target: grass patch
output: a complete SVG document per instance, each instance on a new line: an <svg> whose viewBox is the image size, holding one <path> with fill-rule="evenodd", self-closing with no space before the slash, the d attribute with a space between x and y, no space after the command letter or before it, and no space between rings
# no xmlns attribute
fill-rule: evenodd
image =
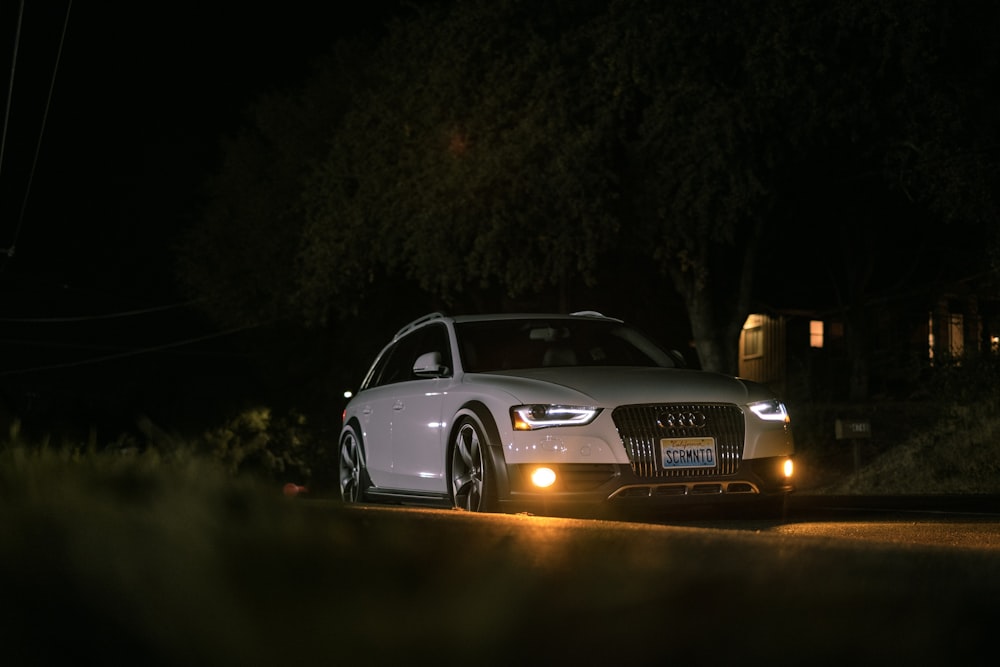
<svg viewBox="0 0 1000 667"><path fill-rule="evenodd" d="M873 439L859 441L859 462L854 461L853 443L843 441L828 447L817 457L805 444L803 456L807 462L829 463L830 469L817 477L817 484L808 492L836 494L880 495L967 494L1000 494L1000 413L994 404L984 402L969 406L938 406L918 405L884 406L871 418ZM891 429L886 436L879 436L880 429Z"/></svg>
<svg viewBox="0 0 1000 667"><path fill-rule="evenodd" d="M227 575L224 563L234 540L243 540L248 526L266 526L274 513L257 481L232 477L219 464L178 451L165 455L151 448L143 452L91 451L7 444L0 452L0 576L5 593L0 624L6 637L3 645L15 649L12 664L69 664L78 653L121 663L150 655L170 656L163 651L212 646L235 650L240 646L233 636L232 620L241 616L238 600L220 590L219 580ZM168 662L181 662L186 655L173 655Z"/></svg>
<svg viewBox="0 0 1000 667"><path fill-rule="evenodd" d="M881 398L858 404L806 404L791 407L801 474L800 489L810 493L896 495L942 494L1000 494L1000 387L997 364L981 364L970 368L946 368L927 378L926 386L934 390L904 400ZM870 421L871 437L857 441L857 453L851 440L836 440L834 427L836 419L860 419Z"/></svg>

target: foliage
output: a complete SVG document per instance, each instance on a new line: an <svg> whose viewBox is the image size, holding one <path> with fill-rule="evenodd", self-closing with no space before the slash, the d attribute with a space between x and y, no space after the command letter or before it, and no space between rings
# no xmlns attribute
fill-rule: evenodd
<svg viewBox="0 0 1000 667"><path fill-rule="evenodd" d="M305 427L305 417L297 414L276 418L268 408L259 407L246 410L228 420L223 424L202 434L196 441L194 446L222 465L231 474L255 474L268 478L300 483L308 480L312 471L307 461L308 436Z"/></svg>
<svg viewBox="0 0 1000 667"><path fill-rule="evenodd" d="M795 303L796 285L775 289L795 273L810 277L808 305L855 307L889 285L911 283L915 267L936 263L926 237L911 233L916 221L936 216L967 225L996 208L983 179L996 178L973 136L995 137L996 122L965 118L965 108L995 108L998 101L967 98L990 88L968 80L996 69L996 49L978 37L976 45L991 56L972 65L947 60L953 40L963 39L976 19L939 2L818 2L805 0L739 5L723 1L692 4L615 2L619 28L605 31L614 80L623 91L635 131L629 142L635 220L687 305L700 355L706 367L734 368L737 337L752 296L770 306ZM817 277L832 276L831 298L817 291ZM914 249L888 262L890 249ZM956 184L974 180L980 187L956 189ZM905 150L923 156L901 162ZM995 11L979 18L996 24ZM864 332L856 329L851 340L863 340ZM954 81L970 81L959 89Z"/></svg>
<svg viewBox="0 0 1000 667"><path fill-rule="evenodd" d="M1000 372L1000 359L995 356L969 355L964 357L950 360L937 360L935 364L926 370L921 380L924 386L921 396L938 398L947 405L968 406L981 404L987 410L990 406L1000 411Z"/></svg>
<svg viewBox="0 0 1000 667"><path fill-rule="evenodd" d="M779 130L784 108L773 92L773 70L755 61L756 42L775 24L762 21L756 7L719 3L669 3L614 2L606 23L600 30L601 59L608 64L602 75L618 94L622 149L625 216L631 221L632 236L647 246L646 254L667 274L686 305L702 367L735 373L738 332L750 309L757 252L775 196L774 172L788 138Z"/></svg>
<svg viewBox="0 0 1000 667"><path fill-rule="evenodd" d="M494 286L509 295L532 294L569 284L570 279L590 281L598 256L616 239L615 194L602 165L608 150L607 114L599 95L581 85L588 79L587 43L577 35L588 3L459 2L448 14L429 11L410 22L397 24L379 51L381 58L372 66L371 87L340 125L329 156L306 192L310 215L303 242L301 298L319 316L369 295L367 286L386 276L408 279L448 304L462 298L475 300L479 291Z"/></svg>
<svg viewBox="0 0 1000 667"><path fill-rule="evenodd" d="M795 433L802 473L809 481L807 492L826 494L892 495L951 494L1000 494L1000 389L1000 364L995 360L983 360L978 363L939 366L931 370L922 381L929 391L908 401L874 400L863 403L829 405L820 403L796 406L793 412ZM834 439L834 420L841 419L867 419L871 426L871 438L858 442L858 460L854 461L854 443Z"/></svg>
<svg viewBox="0 0 1000 667"><path fill-rule="evenodd" d="M980 494L1000 494L1000 417L994 404L979 402L972 405L950 404L932 407L934 418L926 431L910 430L904 443L867 458L863 466L817 490L822 493L873 495Z"/></svg>
<svg viewBox="0 0 1000 667"><path fill-rule="evenodd" d="M977 226L974 234L995 236L995 222L997 99L988 95L997 73L996 9L931 0L791 0L746 4L715 0L703 2L477 0L427 5L400 15L380 44L331 60L304 89L262 101L247 133L231 145L205 225L183 247L181 272L195 292L211 295L220 315L239 321L277 314L305 323L348 322L357 311L408 309L430 302L452 308L494 308L500 299L525 299L563 310L601 278L640 262L655 265L683 299L703 368L734 372L738 331L755 300L770 303L791 274L830 274L829 303L853 310L892 283L905 282L935 248L912 228L930 222Z"/></svg>
<svg viewBox="0 0 1000 667"><path fill-rule="evenodd" d="M316 65L313 74L296 89L264 95L248 110L242 131L224 139L222 150L224 158L217 173L205 184L209 197L203 209L201 223L187 232L177 244L177 276L190 293L204 300L206 310L228 326L258 324L287 318L296 313L290 297L297 283L296 262L304 221L300 197L309 173L328 150L329 130L350 106L363 69L357 64L364 59L364 48L358 44L344 44L326 60Z"/></svg>
<svg viewBox="0 0 1000 667"><path fill-rule="evenodd" d="M288 483L324 491L334 484L336 461L336 436L329 435L327 426L294 409L278 409L258 405L219 418L219 422L197 433L184 435L162 428L146 416L137 418L137 431L123 433L106 441L99 441L92 430L89 438L76 441L64 437L55 443L50 435L34 441L21 432L21 421L12 419L6 440L0 440L0 448L19 460L27 455L88 466L93 461L120 461L122 467L134 467L151 470L161 465L185 467L198 460L233 479L246 478L278 488Z"/></svg>

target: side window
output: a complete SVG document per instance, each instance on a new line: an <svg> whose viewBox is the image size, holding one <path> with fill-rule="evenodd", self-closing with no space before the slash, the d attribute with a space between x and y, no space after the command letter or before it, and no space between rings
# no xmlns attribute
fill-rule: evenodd
<svg viewBox="0 0 1000 667"><path fill-rule="evenodd" d="M395 345L390 348L386 349L377 361L375 365L370 372L368 377L361 387L363 389L380 386L385 383L384 379L386 375L386 369L391 358L399 345Z"/></svg>
<svg viewBox="0 0 1000 667"><path fill-rule="evenodd" d="M443 365L452 370L451 357L447 331L444 325L435 324L422 327L400 339L385 355L380 372L373 377L372 386L378 386L417 379L412 372L414 363L419 356L428 352L440 352Z"/></svg>
<svg viewBox="0 0 1000 667"><path fill-rule="evenodd" d="M424 348L418 352L418 355L428 352L439 352L441 359L441 363L449 369L449 374L453 373L454 369L451 352L451 347L447 329L443 324L438 325L431 325L423 328L426 332L426 339Z"/></svg>
<svg viewBox="0 0 1000 667"><path fill-rule="evenodd" d="M412 365L416 358L416 331L401 339L392 350L381 378L378 384L382 385L405 381L411 379L412 373Z"/></svg>

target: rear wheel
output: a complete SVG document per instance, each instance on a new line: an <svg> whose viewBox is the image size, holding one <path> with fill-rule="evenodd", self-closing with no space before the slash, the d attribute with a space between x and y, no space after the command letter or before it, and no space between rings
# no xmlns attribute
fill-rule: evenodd
<svg viewBox="0 0 1000 667"><path fill-rule="evenodd" d="M452 440L450 474L450 491L453 504L460 509L478 512L494 512L497 506L496 499L495 479L491 467L491 461L488 449L489 443L482 429L475 420L465 417L459 421Z"/></svg>
<svg viewBox="0 0 1000 667"><path fill-rule="evenodd" d="M360 439L352 427L347 427L341 435L339 450L339 486L341 500L346 503L356 503L364 501L365 489L365 475L363 455Z"/></svg>

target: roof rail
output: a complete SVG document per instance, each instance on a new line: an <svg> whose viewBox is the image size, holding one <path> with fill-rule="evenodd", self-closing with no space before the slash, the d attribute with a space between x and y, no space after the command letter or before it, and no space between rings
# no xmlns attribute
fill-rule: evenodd
<svg viewBox="0 0 1000 667"><path fill-rule="evenodd" d="M416 319L403 327L394 335L393 340L397 339L405 333L410 331L423 323L445 317L444 313L438 312L433 312Z"/></svg>
<svg viewBox="0 0 1000 667"><path fill-rule="evenodd" d="M583 311L578 311L570 313L571 316L600 318L620 323L624 323L623 319L605 315L600 312L592 310L585 310Z"/></svg>

